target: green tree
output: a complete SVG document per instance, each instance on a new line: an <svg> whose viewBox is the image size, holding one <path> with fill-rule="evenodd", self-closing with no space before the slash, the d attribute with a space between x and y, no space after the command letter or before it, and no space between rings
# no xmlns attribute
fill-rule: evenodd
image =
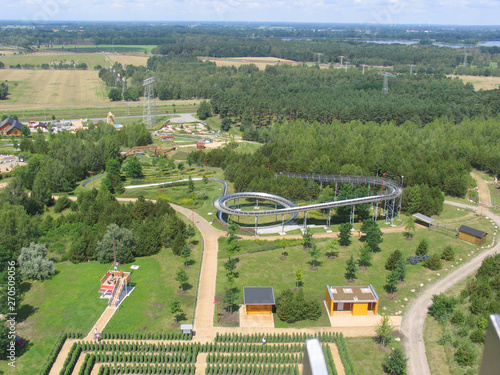
<svg viewBox="0 0 500 375"><path fill-rule="evenodd" d="M6 83L2 82L1 84L0 82L0 100L6 100L9 94L9 87Z"/></svg>
<svg viewBox="0 0 500 375"><path fill-rule="evenodd" d="M194 182L193 181L190 175L188 182L188 192L190 193L194 192L195 188Z"/></svg>
<svg viewBox="0 0 500 375"><path fill-rule="evenodd" d="M121 166L119 161L116 157L112 159L109 159L106 163L106 173L107 173L106 177L103 181L103 185L112 193L119 193L123 192L123 185L121 179Z"/></svg>
<svg viewBox="0 0 500 375"><path fill-rule="evenodd" d="M300 287L301 281L303 278L303 271L301 267L299 266L295 269L295 273L296 287L298 288Z"/></svg>
<svg viewBox="0 0 500 375"><path fill-rule="evenodd" d="M317 245L313 244L309 251L309 253L312 259L312 268L313 270L317 269L317 261L321 254L321 252Z"/></svg>
<svg viewBox="0 0 500 375"><path fill-rule="evenodd" d="M383 344L383 346L387 346L390 341L392 340L392 336L393 328L390 322L390 318L387 316L382 316L382 317L377 325L375 329L375 331L377 335L375 338L376 342Z"/></svg>
<svg viewBox="0 0 500 375"><path fill-rule="evenodd" d="M356 274L357 268L354 259L353 255L351 255L350 259L347 261L345 270L346 270L345 274L345 278L349 281L356 279Z"/></svg>
<svg viewBox="0 0 500 375"><path fill-rule="evenodd" d="M303 244L304 250L311 248L313 239L313 234L306 228L302 235L303 240Z"/></svg>
<svg viewBox="0 0 500 375"><path fill-rule="evenodd" d="M441 257L441 259L448 261L454 261L455 257L455 253L453 249L450 245L447 245L443 250Z"/></svg>
<svg viewBox="0 0 500 375"><path fill-rule="evenodd" d="M172 248L173 255L181 255L182 250L183 250L186 245L186 241L183 233L179 231L178 231L172 243L171 249Z"/></svg>
<svg viewBox="0 0 500 375"><path fill-rule="evenodd" d="M399 281L401 282L405 280L406 275L407 271L406 265L406 261L401 257L401 258L397 260L394 271L397 273Z"/></svg>
<svg viewBox="0 0 500 375"><path fill-rule="evenodd" d="M228 132L230 130L232 123L229 117L226 117L222 120L221 125L221 130L225 132Z"/></svg>
<svg viewBox="0 0 500 375"><path fill-rule="evenodd" d="M179 282L179 289L182 289L180 290L185 291L188 286L188 283L189 279L187 273L183 268L179 268L179 269L176 275L175 280Z"/></svg>
<svg viewBox="0 0 500 375"><path fill-rule="evenodd" d="M405 375L406 373L407 363L408 359L406 359L402 350L403 349L397 348L389 354L386 359L384 366L384 370L387 374L392 375Z"/></svg>
<svg viewBox="0 0 500 375"><path fill-rule="evenodd" d="M372 256L371 248L366 244L364 244L360 251L360 256L358 261L358 265L361 267L369 267L373 264L371 264Z"/></svg>
<svg viewBox="0 0 500 375"><path fill-rule="evenodd" d="M371 248L372 252L377 252L381 251L379 246L381 242L382 243L383 239L382 238L383 234L378 225L374 225L369 227L366 234L366 238L365 242Z"/></svg>
<svg viewBox="0 0 500 375"><path fill-rule="evenodd" d="M170 311L175 317L175 322L178 323L181 319L183 315L183 311L181 307L180 301L176 298L170 302Z"/></svg>
<svg viewBox="0 0 500 375"><path fill-rule="evenodd" d="M406 239L411 240L413 237L413 233L416 229L416 225L414 220L412 216L408 216L406 220L405 221L405 232L402 234L404 235Z"/></svg>
<svg viewBox="0 0 500 375"><path fill-rule="evenodd" d="M136 156L132 156L132 157L128 159L126 164L123 169L127 177L135 178L139 178L143 177L142 165Z"/></svg>
<svg viewBox="0 0 500 375"><path fill-rule="evenodd" d="M225 293L223 299L223 303L227 304L226 305L226 308L232 315L234 307L236 303L238 295L238 290L232 286L230 286L225 288Z"/></svg>
<svg viewBox="0 0 500 375"><path fill-rule="evenodd" d="M402 251L396 250L395 251L391 253L386 262L385 267L386 270L390 270L391 271L395 269L397 261L403 257L403 256L401 252Z"/></svg>
<svg viewBox="0 0 500 375"><path fill-rule="evenodd" d="M10 328L6 325L4 321L2 319L0 326L0 359L5 360L9 354L8 348L10 347L11 338L9 338L10 330Z"/></svg>
<svg viewBox="0 0 500 375"><path fill-rule="evenodd" d="M339 244L339 240L336 238L335 238L328 242L327 246L327 250L326 255L329 257L327 258L334 259L337 255L338 257Z"/></svg>
<svg viewBox="0 0 500 375"><path fill-rule="evenodd" d="M24 247L21 249L21 253L18 259L21 274L25 279L36 280L47 279L54 275L55 271L54 261L47 259L47 247L43 244L35 244L33 241L28 247Z"/></svg>
<svg viewBox="0 0 500 375"><path fill-rule="evenodd" d="M455 353L454 357L457 362L462 366L471 366L475 363L477 356L477 354L472 346L468 343L464 343L460 345Z"/></svg>
<svg viewBox="0 0 500 375"><path fill-rule="evenodd" d="M349 223L342 223L339 228L339 242L340 246L349 246L351 242L351 233L352 225Z"/></svg>
<svg viewBox="0 0 500 375"><path fill-rule="evenodd" d="M21 129L21 135L25 137L29 137L31 134L29 127L27 125L23 125Z"/></svg>
<svg viewBox="0 0 500 375"><path fill-rule="evenodd" d="M184 246L184 247L181 252L181 256L184 260L184 265L187 266L188 264L188 259L190 258L191 254L191 250L188 246Z"/></svg>
<svg viewBox="0 0 500 375"><path fill-rule="evenodd" d="M422 239L419 243L416 250L416 255L421 256L426 255L428 252L429 244L427 240L428 239Z"/></svg>
<svg viewBox="0 0 500 375"><path fill-rule="evenodd" d="M387 293L392 294L397 291L397 287L399 280L399 276L395 269L389 273L389 274L386 279L386 284L384 285L384 289L385 289Z"/></svg>
<svg viewBox="0 0 500 375"><path fill-rule="evenodd" d="M121 101L122 99L122 92L121 90L116 88L112 88L109 93L108 96L108 98L112 101Z"/></svg>
<svg viewBox="0 0 500 375"><path fill-rule="evenodd" d="M442 268L442 263L440 255L436 254L434 254L424 262L424 266L434 271L439 270Z"/></svg>
<svg viewBox="0 0 500 375"><path fill-rule="evenodd" d="M111 224L106 228L106 232L101 240L97 244L96 248L97 254L97 260L101 263L108 263L112 262L114 258L113 251L113 242L115 242L115 247L116 259L120 264L133 262L134 260L133 252L135 251L136 241L135 237L132 231L126 228L121 228L116 224Z"/></svg>
<svg viewBox="0 0 500 375"><path fill-rule="evenodd" d="M448 320L452 313L455 307L458 303L458 299L453 297L448 297L442 293L438 295L433 295L432 299L433 303L429 308L429 314L437 320L442 323Z"/></svg>
<svg viewBox="0 0 500 375"><path fill-rule="evenodd" d="M212 114L212 110L211 106L209 102L205 100L204 100L200 102L200 103L197 110L197 115L200 120L205 120L211 116Z"/></svg>
<svg viewBox="0 0 500 375"><path fill-rule="evenodd" d="M224 268L228 271L228 274L232 274L235 278L237 278L237 274L235 271L237 267L238 261L239 263L239 258L229 258L228 261L224 262L223 264Z"/></svg>

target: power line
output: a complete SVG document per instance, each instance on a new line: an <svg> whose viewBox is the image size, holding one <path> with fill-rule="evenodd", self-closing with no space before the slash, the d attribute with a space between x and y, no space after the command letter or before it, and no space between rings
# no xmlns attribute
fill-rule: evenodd
<svg viewBox="0 0 500 375"><path fill-rule="evenodd" d="M153 90L154 77L150 77L143 81L144 91L144 104L143 117L143 121L148 128L153 127L155 119L154 114L155 110L154 105L154 88Z"/></svg>

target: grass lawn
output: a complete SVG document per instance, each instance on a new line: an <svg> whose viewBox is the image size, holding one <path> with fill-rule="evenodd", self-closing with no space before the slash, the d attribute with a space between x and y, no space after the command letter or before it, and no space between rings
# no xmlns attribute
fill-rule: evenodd
<svg viewBox="0 0 500 375"><path fill-rule="evenodd" d="M357 374L383 375L385 373L382 366L385 361L387 355L391 352L391 348L401 347L400 343L393 341L386 347L380 344L376 343L372 337L361 337L351 338L347 337L345 339L350 356L353 362Z"/></svg>
<svg viewBox="0 0 500 375"><path fill-rule="evenodd" d="M29 350L16 360L16 369L9 369L5 362L0 362L0 369L7 374L13 374L34 375L38 373L51 350L57 338L61 332L81 332L88 333L107 305L107 300L100 300L98 292L100 279L109 266L93 262L74 265L68 262L56 264L57 274L47 281L38 281L31 283L23 283L21 287L27 291L23 300L18 317L17 332L20 337L29 342Z"/></svg>
<svg viewBox="0 0 500 375"><path fill-rule="evenodd" d="M417 294L421 283L427 285L447 273L477 252L475 246L459 240L454 237L427 230L415 231L413 242L405 240L402 233L388 233L384 234L380 252L373 255L372 266L365 270L358 270L357 277L353 285L365 285L372 284L379 295L381 312L392 314L405 309L400 305L406 305L410 302L402 301L405 297L411 300L414 295L410 290L415 288ZM282 249L268 251L241 256L237 269L240 276L235 282L240 291L238 303L242 303L242 286L274 286L276 296L285 288L295 288L294 270L299 266L304 270L303 287L306 295L323 302L325 285L333 285L340 286L348 284L344 277L346 262L352 253L355 259L359 259L359 250L363 244L358 237L354 236L352 245L340 249L336 259L328 259L325 254L327 241L317 243L323 253L319 259L319 267L315 272L309 268L311 259L308 252L304 251L301 246L287 248L288 256L287 260L280 260ZM408 263L406 281L399 284L394 300L383 289L389 271L385 271L385 263L391 252L398 249L402 252L404 258L415 253L417 245L425 237L429 242L429 254L441 253L445 246L451 245L455 251L456 261L452 262L443 262L443 269L436 271L432 271L420 264L413 266ZM223 295L226 280L224 267L221 260L218 268L217 289L216 294ZM477 219L472 226L478 229L491 232L491 223L486 219ZM221 251L219 259L226 254Z"/></svg>

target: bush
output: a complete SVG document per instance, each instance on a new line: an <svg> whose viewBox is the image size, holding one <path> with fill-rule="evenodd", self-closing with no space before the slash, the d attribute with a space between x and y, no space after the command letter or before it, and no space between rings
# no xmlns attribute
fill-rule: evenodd
<svg viewBox="0 0 500 375"><path fill-rule="evenodd" d="M485 338L485 334L484 329L478 328L470 334L470 338L472 342L477 343L484 343Z"/></svg>
<svg viewBox="0 0 500 375"><path fill-rule="evenodd" d="M442 262L440 256L436 254L435 254L425 261L424 266L425 266L430 269L435 271L436 270L440 270L442 267Z"/></svg>
<svg viewBox="0 0 500 375"><path fill-rule="evenodd" d="M402 257L402 253L399 250L395 250L395 251L391 253L385 265L385 269L391 271L395 269L397 261Z"/></svg>
<svg viewBox="0 0 500 375"><path fill-rule="evenodd" d="M452 297L448 297L443 294L439 294L432 297L433 304L429 308L429 314L433 317L440 322L446 321L452 313L454 308L458 303L457 299Z"/></svg>
<svg viewBox="0 0 500 375"><path fill-rule="evenodd" d="M456 361L462 366L472 366L474 363L477 357L477 355L471 345L467 343L463 343L457 350L454 356Z"/></svg>
<svg viewBox="0 0 500 375"><path fill-rule="evenodd" d="M288 289L281 293L276 300L276 311L280 320L289 323L293 323L302 320L317 320L321 315L321 308L319 302L314 300L306 300L302 289L295 293L292 290Z"/></svg>
<svg viewBox="0 0 500 375"><path fill-rule="evenodd" d="M465 315L460 311L456 311L453 315L450 321L453 324L459 325L465 322Z"/></svg>
<svg viewBox="0 0 500 375"><path fill-rule="evenodd" d="M384 370L387 374L394 375L402 375L406 374L406 370L407 364L408 359L404 356L402 349L396 348L393 352L389 354L384 365Z"/></svg>
<svg viewBox="0 0 500 375"><path fill-rule="evenodd" d="M425 255L427 254L429 245L427 240L426 239L422 239L424 240L421 240L417 247L416 251L416 255L421 256Z"/></svg>

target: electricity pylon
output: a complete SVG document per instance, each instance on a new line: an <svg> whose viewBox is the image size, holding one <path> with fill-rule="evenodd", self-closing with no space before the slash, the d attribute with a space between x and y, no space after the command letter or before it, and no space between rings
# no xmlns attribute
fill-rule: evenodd
<svg viewBox="0 0 500 375"><path fill-rule="evenodd" d="M143 117L143 121L148 128L152 127L154 123L154 91L153 89L154 77L145 79L143 82L144 90L144 104Z"/></svg>
<svg viewBox="0 0 500 375"><path fill-rule="evenodd" d="M378 74L383 76L384 77L383 86L383 91L382 89L383 94L387 94L388 92L388 79L391 78L397 78L395 75L389 72L379 72Z"/></svg>

